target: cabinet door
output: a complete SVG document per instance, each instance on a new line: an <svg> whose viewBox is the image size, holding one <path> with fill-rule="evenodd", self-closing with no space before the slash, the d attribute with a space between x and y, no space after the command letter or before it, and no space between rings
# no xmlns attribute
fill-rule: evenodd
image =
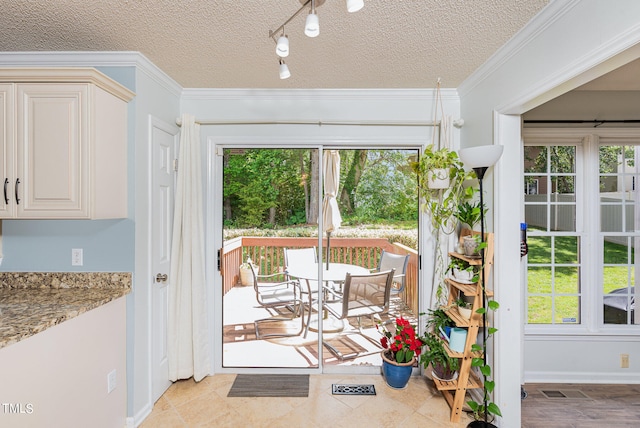
<svg viewBox="0 0 640 428"><path fill-rule="evenodd" d="M88 132L88 84L17 84L17 95L18 126L17 133L17 167L18 193L17 216L35 218L88 218L87 169L89 144L87 144Z"/></svg>
<svg viewBox="0 0 640 428"><path fill-rule="evenodd" d="M0 191L0 218L11 218L15 216L15 202L13 192L15 179L16 179L14 170L15 164L15 135L14 108L14 86L11 84L0 84L0 178L2 187Z"/></svg>

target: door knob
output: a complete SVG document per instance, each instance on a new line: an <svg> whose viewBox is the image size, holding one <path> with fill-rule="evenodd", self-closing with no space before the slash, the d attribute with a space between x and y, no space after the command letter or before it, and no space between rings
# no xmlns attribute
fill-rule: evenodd
<svg viewBox="0 0 640 428"><path fill-rule="evenodd" d="M156 282L166 282L168 278L167 274L164 274L158 273L155 278Z"/></svg>

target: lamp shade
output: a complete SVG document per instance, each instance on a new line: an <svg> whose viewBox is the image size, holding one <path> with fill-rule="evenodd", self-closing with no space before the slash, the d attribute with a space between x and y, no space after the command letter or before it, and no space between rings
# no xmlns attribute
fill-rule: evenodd
<svg viewBox="0 0 640 428"><path fill-rule="evenodd" d="M304 33L309 37L317 37L319 34L319 21L318 16L315 12L310 12L306 19L306 23Z"/></svg>
<svg viewBox="0 0 640 428"><path fill-rule="evenodd" d="M347 11L350 13L356 12L363 8L364 4L364 0L347 0Z"/></svg>
<svg viewBox="0 0 640 428"><path fill-rule="evenodd" d="M290 78L291 74L288 67L283 60L280 60L279 67L279 75L280 79L285 79Z"/></svg>
<svg viewBox="0 0 640 428"><path fill-rule="evenodd" d="M285 35L281 35L278 39L276 47L276 54L280 57L287 57L289 54L289 40L287 36Z"/></svg>
<svg viewBox="0 0 640 428"><path fill-rule="evenodd" d="M501 145L485 145L483 146L479 146L461 149L459 151L459 157L465 166L472 169L477 168L489 167L494 165L502 155L504 147Z"/></svg>

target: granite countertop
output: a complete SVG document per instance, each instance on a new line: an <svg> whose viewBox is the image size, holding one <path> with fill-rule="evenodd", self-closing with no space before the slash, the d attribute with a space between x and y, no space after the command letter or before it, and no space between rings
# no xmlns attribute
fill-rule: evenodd
<svg viewBox="0 0 640 428"><path fill-rule="evenodd" d="M95 273L15 273L0 272L0 348L10 345L107 303L129 293L131 289L131 273L113 272Z"/></svg>

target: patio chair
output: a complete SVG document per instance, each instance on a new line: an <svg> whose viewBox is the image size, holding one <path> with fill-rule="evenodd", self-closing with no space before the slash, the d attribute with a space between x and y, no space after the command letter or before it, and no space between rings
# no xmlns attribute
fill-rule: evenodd
<svg viewBox="0 0 640 428"><path fill-rule="evenodd" d="M307 266L313 270L317 264L317 254L315 246L307 248L298 248L294 249L288 248L284 248L285 272L287 272L289 266ZM298 281L300 285L301 297L307 308L307 314L306 327L304 333L306 339L311 318L311 313L313 310L314 298L313 294L318 292L318 281L288 277L293 281Z"/></svg>
<svg viewBox="0 0 640 428"><path fill-rule="evenodd" d="M393 269L395 270L391 291L391 295L395 296L402 292L405 288L407 267L410 255L400 255L383 250L379 262L378 266L375 272L381 272Z"/></svg>
<svg viewBox="0 0 640 428"><path fill-rule="evenodd" d="M308 248L302 248L296 249L284 248L285 272L287 271L289 266L308 266L310 269L317 268L317 254L315 246ZM305 280L307 287L301 287L303 293L311 292L316 294L319 288L317 281Z"/></svg>
<svg viewBox="0 0 640 428"><path fill-rule="evenodd" d="M304 322L304 306L301 299L300 285L298 281L288 279L284 281L273 281L275 282L263 281L283 274L279 273L267 275L258 275L252 263L250 265L253 276L253 284L257 302L262 307L268 310L286 309L292 312L292 317L272 317L260 319L254 321L256 338L260 339L268 337L285 337L300 336L303 332L306 338L306 332ZM300 318L300 329L295 333L274 333L260 334L260 324L275 322L290 321L298 317Z"/></svg>
<svg viewBox="0 0 640 428"><path fill-rule="evenodd" d="M381 349L381 344L364 333L362 329L361 317L365 316L369 317L375 326L375 317L388 313L390 296L395 269L390 270L362 275L355 275L347 274L340 295L332 287L326 287L327 293L335 295L337 301L328 301L323 304L323 308L331 315L340 320L353 317L357 318L357 333ZM322 342L338 359L355 358L359 354L345 355L325 341Z"/></svg>

